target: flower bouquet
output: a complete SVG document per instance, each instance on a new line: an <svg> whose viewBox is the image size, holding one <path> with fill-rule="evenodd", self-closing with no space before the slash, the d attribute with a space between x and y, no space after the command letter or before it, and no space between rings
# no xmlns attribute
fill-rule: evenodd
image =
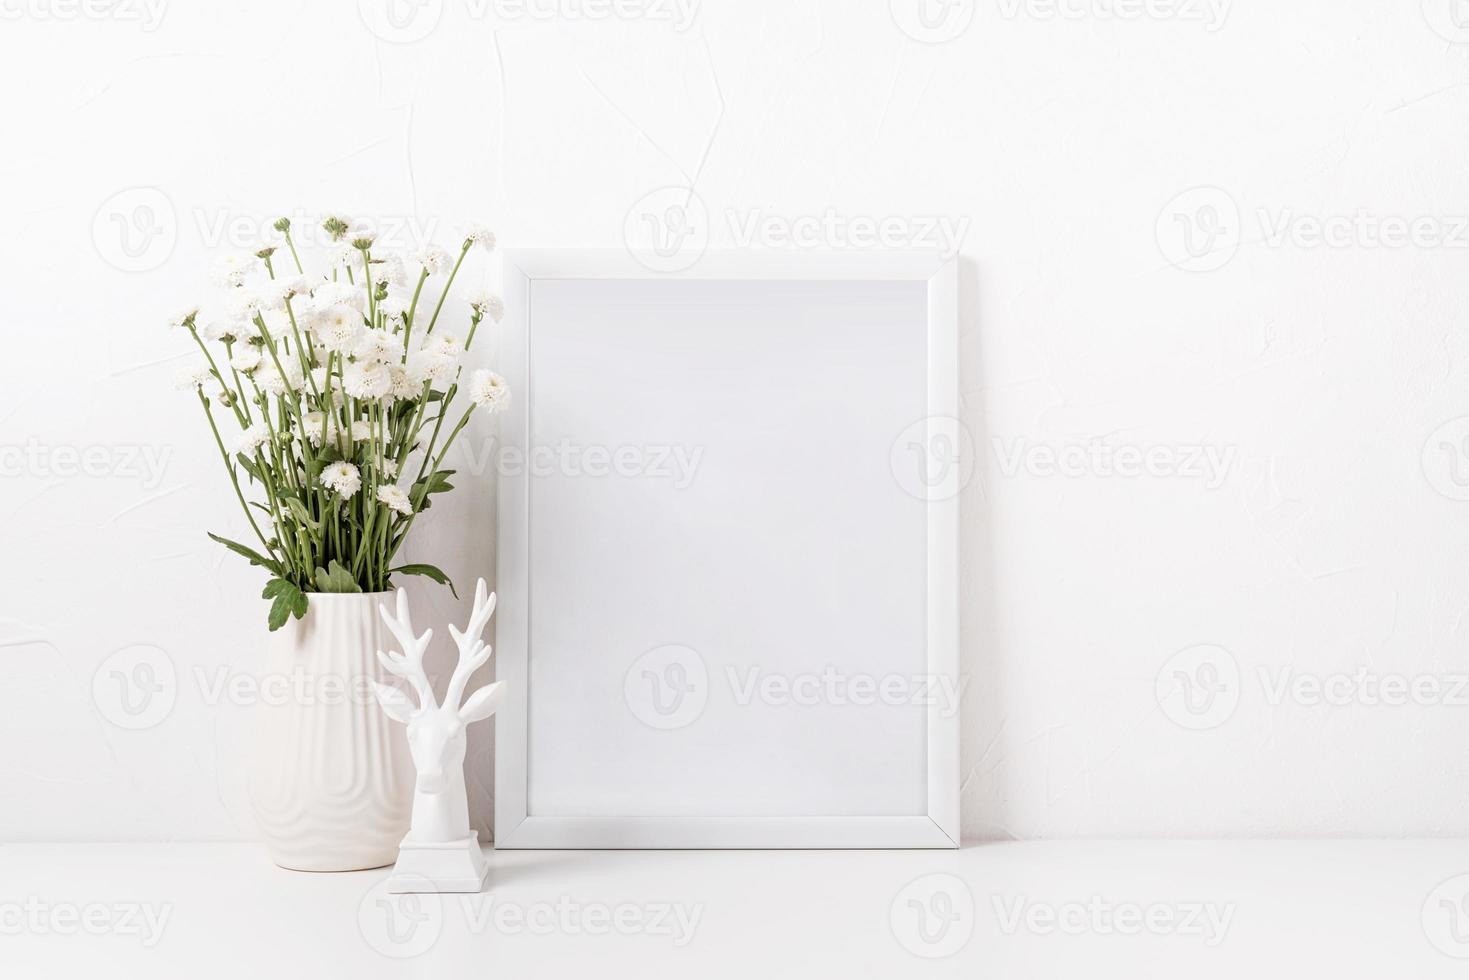
<svg viewBox="0 0 1469 980"><path fill-rule="evenodd" d="M471 297L469 322L462 337L439 323L447 297L471 248L494 249L494 237L486 228L470 228L456 254L430 244L410 256L375 249L371 228L331 215L322 223L331 247L322 268L309 274L284 217L272 225L281 238L246 257L222 259L215 273L223 294L218 307L185 309L173 321L196 341L204 362L186 373L180 386L195 391L254 539L247 544L210 533L211 538L271 574L262 596L270 601L269 630L306 614L309 593L389 592L393 575L423 575L454 589L445 573L431 564L395 564L405 538L434 495L453 489L445 456L476 408L495 414L508 404L509 392L500 375L477 369L467 377L468 407L458 408L463 360L485 318L498 322L504 313L502 300L486 291ZM220 431L233 421L232 436Z"/></svg>

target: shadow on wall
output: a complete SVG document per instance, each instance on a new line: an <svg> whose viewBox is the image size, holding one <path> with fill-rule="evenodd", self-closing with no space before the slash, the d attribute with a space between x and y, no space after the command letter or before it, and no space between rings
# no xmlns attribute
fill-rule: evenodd
<svg viewBox="0 0 1469 980"><path fill-rule="evenodd" d="M1006 792L1003 783L1001 736L1005 725L999 618L994 542L995 520L984 483L983 452L990 443L981 366L983 362L979 326L983 319L978 265L973 259L959 257L959 378L961 431L967 430L974 457L971 474L960 490L960 610L960 678L962 683L960 772L961 830L964 839L1001 840L1016 839L1006 828Z"/></svg>

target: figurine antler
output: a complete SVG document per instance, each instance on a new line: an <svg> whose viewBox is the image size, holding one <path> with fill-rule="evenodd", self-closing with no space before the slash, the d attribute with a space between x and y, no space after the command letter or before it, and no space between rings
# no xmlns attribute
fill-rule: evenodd
<svg viewBox="0 0 1469 980"><path fill-rule="evenodd" d="M397 616L390 615L386 607L379 605L379 612L384 622L401 646L402 654L390 654L378 649L377 656L385 669L408 682L417 694L420 703L416 710L398 688L373 682L372 686L380 702L391 716L403 721L420 712L437 708L437 703L424 666L424 657L433 636L433 629L426 630L422 635L414 635L406 590L400 588L397 592Z"/></svg>
<svg viewBox="0 0 1469 980"><path fill-rule="evenodd" d="M489 661L493 649L482 641L481 635L494 611L496 604L496 595L488 594L485 581L481 578L477 584L472 613L465 629L462 633L452 625L448 627L450 635L458 649L459 659L446 691L444 705L457 709L472 673Z"/></svg>

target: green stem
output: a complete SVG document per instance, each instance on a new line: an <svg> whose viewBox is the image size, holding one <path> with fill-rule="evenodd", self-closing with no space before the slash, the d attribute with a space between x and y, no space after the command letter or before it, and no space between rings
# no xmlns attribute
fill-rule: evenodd
<svg viewBox="0 0 1469 980"><path fill-rule="evenodd" d="M203 392L196 389L196 393L199 397L236 494L248 521L262 545L274 557L275 552L259 528L251 512L248 504L239 485L238 478L209 407L209 403Z"/></svg>
<svg viewBox="0 0 1469 980"><path fill-rule="evenodd" d="M431 334L460 267L471 247L471 243L466 242L462 249L460 255L454 265L442 291L425 333L426 335Z"/></svg>

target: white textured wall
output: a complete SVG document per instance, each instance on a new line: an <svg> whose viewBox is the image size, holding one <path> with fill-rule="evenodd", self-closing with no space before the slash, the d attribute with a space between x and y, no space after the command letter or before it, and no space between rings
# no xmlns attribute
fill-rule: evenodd
<svg viewBox="0 0 1469 980"><path fill-rule="evenodd" d="M249 2L70 7L60 0L0 0L3 120L0 478L0 839L229 838L252 834L239 770L246 709L209 696L220 672L258 665L261 578L203 538L241 525L196 407L169 382L187 347L163 317L199 292L211 257L282 208L491 222L508 244L621 247L629 209L651 191L694 181L711 245L739 246L751 221L829 223L828 247L861 245L860 222L894 217L893 234L964 227L962 395L979 462L964 492L964 832L975 837L1469 834L1469 692L1462 691L1469 585L1469 421L1463 304L1469 216L1469 44L1454 45L1449 0L1233 2L955 0L928 45L904 1L705 0L685 26L673 1L598 19L453 0L400 4L403 43L388 43L380 3ZM114 726L93 702L92 676L110 655L138 644L165 651L178 679L170 713L143 732ZM465 579L490 563L493 531L487 473L434 510L413 550ZM483 820L491 772L482 751L471 791ZM1055 473L1046 452L1084 447ZM1157 701L1179 675L1196 687Z"/></svg>

